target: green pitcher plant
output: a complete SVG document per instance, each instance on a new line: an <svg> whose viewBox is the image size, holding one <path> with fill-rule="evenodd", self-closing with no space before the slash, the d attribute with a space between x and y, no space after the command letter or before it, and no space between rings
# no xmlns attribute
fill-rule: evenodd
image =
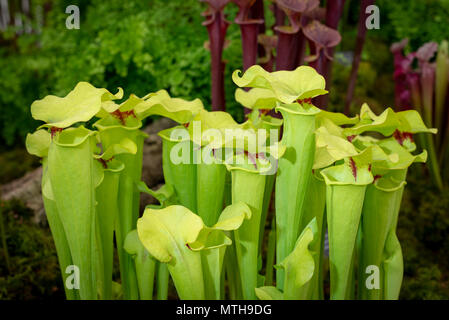
<svg viewBox="0 0 449 320"><path fill-rule="evenodd" d="M195 214L185 207L176 205L157 210L148 208L138 222L137 227L137 233L141 242L151 255L161 262L166 263L180 298L189 300L202 299L215 299L220 291L221 272L223 264L224 248L231 244L231 240L226 236L225 231L231 231L239 228L244 220L251 217L251 211L245 203L236 203L225 208L219 218L218 222L211 227L207 227L199 216ZM202 256L202 251L209 251Z"/></svg>
<svg viewBox="0 0 449 320"><path fill-rule="evenodd" d="M273 286L266 286L254 289L259 300L302 300L307 299L309 295L307 286L312 285L311 280L317 267L313 255L319 253L313 251L312 247L314 242L317 240L317 225L316 220L314 217L302 232L298 239L294 249L276 268L281 268L285 271L284 290L282 291Z"/></svg>
<svg viewBox="0 0 449 320"><path fill-rule="evenodd" d="M41 100L35 101L31 107L32 114L35 119L47 122L39 128L47 128L50 132L40 129L35 134L27 136L27 145L30 152L43 158L44 170L42 181L44 202L48 207L49 215L57 240L59 251L58 255L62 265L76 266L75 273L80 275L73 285L78 291L68 294L68 298L97 299L97 274L96 269L101 258L100 240L96 238L97 213L95 191L105 176L100 162L94 159L94 155L98 150L96 144L97 140L96 133L81 126L75 128L70 126L79 122L87 121L101 111L104 103L122 97L123 93L121 89L115 96L105 89L98 89L87 83L81 82L65 97L48 96ZM72 261L71 265L66 264Z"/></svg>
<svg viewBox="0 0 449 320"><path fill-rule="evenodd" d="M247 143L247 148L240 149L238 142L233 153L232 162L227 159L226 167L231 172L232 178L232 203L241 202L248 204L252 212L252 218L244 222L242 226L239 230L234 231L234 235L236 255L242 288L242 294L244 299L256 299L254 288L257 288L260 281L259 271L260 235L262 220L265 201L267 177L273 174L274 168L277 167L277 160L283 153L286 150L276 143L266 146L266 139L262 139L259 149L252 145L250 141L257 141L256 135L256 131L250 130L251 131L241 130L239 138L248 137Z"/></svg>
<svg viewBox="0 0 449 320"><path fill-rule="evenodd" d="M303 66L291 71L268 72L256 64L242 73L237 69L231 77L236 85L235 100L248 110L244 123L238 123L227 112L211 111L199 99L189 100L173 97L164 89L140 97L132 94L125 100L120 87L116 94L82 81L64 97L48 96L34 102L31 107L32 118L43 122L34 133L28 134L25 144L29 153L42 159L43 172L41 186L46 215L54 240L67 299L168 299L172 281L179 299L316 300L326 299L326 269L330 278L330 299L394 300L399 298L404 270L402 249L396 232L403 193L407 183L407 173L412 164L427 162L427 150L418 151L414 138L437 133L436 129L428 128L416 110L396 112L390 107L377 115L366 103L354 117L319 109L314 104L316 98L327 93L324 78L311 67ZM148 136L141 130L148 117L166 117L174 121L174 126L157 133L162 140L162 165L165 184L157 190L150 189L142 178L144 140ZM140 193L151 194L160 203L140 208ZM114 257L117 253L120 272L118 280L114 275ZM329 243L329 256L327 260L324 244L327 233Z"/></svg>
<svg viewBox="0 0 449 320"><path fill-rule="evenodd" d="M269 73L257 65L249 68L240 78L237 71L233 73L233 80L239 87L250 87L264 89L261 93L266 95L268 90L276 98L277 102L276 110L281 112L284 119L284 129L281 144L286 147L285 155L280 159L276 182L276 212L280 212L276 216L276 228L277 240L276 253L277 261L280 262L292 251L297 239L304 208L306 191L311 177L310 172L313 166L315 146L315 115L321 111L312 105L312 98L326 93L324 78L316 72L313 68L302 66L293 71L280 71ZM283 269L277 269L277 285L278 289L283 289Z"/></svg>

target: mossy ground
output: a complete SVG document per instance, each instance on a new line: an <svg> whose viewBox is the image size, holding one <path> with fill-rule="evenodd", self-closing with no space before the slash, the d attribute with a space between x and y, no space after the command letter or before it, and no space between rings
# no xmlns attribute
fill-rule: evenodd
<svg viewBox="0 0 449 320"><path fill-rule="evenodd" d="M401 299L449 299L449 261L448 257L449 251L449 190L439 191L433 186L418 165L409 171L408 184L405 191L398 224L398 236L402 247L404 259L404 279L401 294Z"/></svg>
<svg viewBox="0 0 449 320"><path fill-rule="evenodd" d="M0 202L1 215L0 216L2 226L0 233L0 300L11 299L27 300L44 299L61 299L65 297L60 278L60 273L54 243L48 227L31 222L32 212L18 201ZM6 242L7 250L3 247Z"/></svg>

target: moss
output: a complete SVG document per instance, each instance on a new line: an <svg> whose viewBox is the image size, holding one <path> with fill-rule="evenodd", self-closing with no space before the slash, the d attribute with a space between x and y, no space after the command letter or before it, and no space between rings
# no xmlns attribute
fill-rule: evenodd
<svg viewBox="0 0 449 320"><path fill-rule="evenodd" d="M0 245L0 300L7 299L33 300L40 299L64 299L64 294L56 253L53 241L49 229L45 226L40 226L35 224L31 221L32 211L24 206L21 202L15 200L7 202L1 202L0 207L4 233L10 263L8 268L4 254L4 248Z"/></svg>
<svg viewBox="0 0 449 320"><path fill-rule="evenodd" d="M398 229L398 235L403 250L404 262L404 280L400 298L405 299L449 299L449 261L447 257L449 250L449 207L448 190L438 192L424 174L420 167L416 166L410 172L399 218Z"/></svg>

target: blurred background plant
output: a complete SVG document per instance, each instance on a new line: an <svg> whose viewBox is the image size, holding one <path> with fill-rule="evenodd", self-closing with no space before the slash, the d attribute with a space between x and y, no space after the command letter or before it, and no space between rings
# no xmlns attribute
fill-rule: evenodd
<svg viewBox="0 0 449 320"><path fill-rule="evenodd" d="M0 93L0 104L2 111L0 115L1 145L23 144L24 135L37 125L30 116L29 107L33 101L49 94L64 95L79 81L88 81L97 87L114 88L121 85L126 92L140 95L162 88L167 89L172 95L191 99L201 97L206 105L210 105L210 60L208 51L203 47L207 37L207 32L201 24L203 19L201 16L202 4L195 0L173 1L154 0L150 1L88 1L84 0L74 1L62 0L46 1L32 0L33 8L43 7L45 18L41 31L35 26L32 33L17 34L21 28L14 25L14 21L1 33L0 62ZM230 43L224 57L227 61L228 74L240 66L241 56L240 44L233 40L239 37L239 28L235 26L228 31ZM68 16L64 9L71 4L79 5L81 15L80 30L70 30L66 28L65 21ZM228 77L225 84L230 88L232 80ZM230 89L228 99L232 101L233 93ZM240 109L230 104L227 109Z"/></svg>
<svg viewBox="0 0 449 320"><path fill-rule="evenodd" d="M424 44L415 52L411 52L406 55L402 52L409 42L407 37L400 42L394 43L391 47L394 57L395 71L394 69L396 107L402 109L414 108L421 113L427 126L437 128L439 133L434 137L423 137L419 142L429 153L429 167L432 179L436 186L441 190L449 181L449 169L444 165L449 159L449 101L448 97L449 81L449 62L448 43L445 39L440 45L435 42L428 42Z"/></svg>
<svg viewBox="0 0 449 320"><path fill-rule="evenodd" d="M173 95L189 99L200 98L209 109L211 104L210 53L207 49L208 31L202 24L205 4L197 0L129 0L125 1L75 0L0 0L0 184L4 184L21 176L39 165L24 149L24 136L37 126L30 114L30 103L49 94L65 95L79 81L88 81L97 86L115 90L118 85L124 88L126 94L133 93L139 95L165 88ZM394 61L390 45L407 37L410 41L403 49L405 54L417 51L422 44L432 41L439 43L449 37L449 28L443 28L449 21L449 1L445 0L378 0L374 3L380 8L380 30L368 30L361 58L354 93L349 106L351 111L358 110L362 102L368 102L376 114L395 104ZM415 171L410 180L399 221L399 237L403 246L405 262L405 277L401 299L449 299L449 266L447 261L449 224L449 204L445 193L432 186L430 175L424 169ZM54 248L48 228L45 224L35 224L31 218L31 212L19 202L3 202L2 218L10 263L8 272L2 244L0 247L0 299L13 298L63 298ZM352 67L361 0L346 0L338 28L343 40L334 49L334 62L332 66L332 87L328 105L329 110L343 112ZM226 109L240 122L244 117L242 109L234 100L235 87L230 76L233 70L243 68L242 48L240 26L232 22L227 30L222 60L226 62L224 73ZM73 4L79 6L81 14L81 29L69 30L65 28L66 7ZM267 33L275 34L270 28L275 24L272 1L264 0ZM228 21L235 21L239 7L231 3L223 9ZM23 7L24 2L29 4L29 10ZM327 1L321 1L321 6L325 6Z"/></svg>

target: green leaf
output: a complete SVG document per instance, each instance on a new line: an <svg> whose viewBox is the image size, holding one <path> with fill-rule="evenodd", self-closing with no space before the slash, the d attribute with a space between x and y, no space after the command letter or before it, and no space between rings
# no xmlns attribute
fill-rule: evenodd
<svg viewBox="0 0 449 320"><path fill-rule="evenodd" d="M344 129L344 134L347 136L354 135L358 135L365 132L379 132L385 136L389 136L393 134L395 130L399 127L400 123L396 113L390 108L387 108L381 115L377 116L373 113L366 103L362 105L360 117L360 122L352 127Z"/></svg>
<svg viewBox="0 0 449 320"><path fill-rule="evenodd" d="M117 111L117 110L123 113L124 112L134 111L135 106L144 101L144 98L140 98L137 96L133 94L131 94L127 100L120 104L117 104L113 101L106 101L102 103L102 107L98 113L96 115L97 117L104 118Z"/></svg>
<svg viewBox="0 0 449 320"><path fill-rule="evenodd" d="M420 115L416 110L409 110L396 113L390 108L388 108L379 116L375 115L366 103L362 105L360 117L360 122L352 127L344 129L345 135L357 135L366 132L372 131L381 133L385 136L391 136L397 129L399 132L414 133L437 133L437 129L427 128Z"/></svg>
<svg viewBox="0 0 449 320"><path fill-rule="evenodd" d="M200 232L204 227L204 225L200 217L199 217L186 208L179 205L169 206L169 207L157 210L147 208L142 217L138 221L137 228L140 240L150 253L157 259L162 262L168 263L179 256L177 250L185 250L186 245L195 242ZM177 263L176 260L171 263Z"/></svg>
<svg viewBox="0 0 449 320"><path fill-rule="evenodd" d="M118 202L119 179L121 173L125 167L123 163L117 160L113 159L104 158L103 167L100 171L104 175L100 184L98 184L95 190L96 210L96 244L97 250L96 258L98 274L97 279L99 287L100 298L106 300L111 299L112 295L112 286L114 255L114 231L119 213ZM94 161L94 165L100 163Z"/></svg>
<svg viewBox="0 0 449 320"><path fill-rule="evenodd" d="M317 223L315 217L302 232L297 241L294 249L279 265L279 267L285 270L284 289L284 299L287 300L308 299L306 295L307 291L302 291L301 289L312 277L316 267L312 253L309 248L317 232Z"/></svg>
<svg viewBox="0 0 449 320"><path fill-rule="evenodd" d="M316 115L320 113L319 109L311 105L294 103L296 104L282 105L276 108L281 111L284 119L284 129L281 144L286 147L286 151L279 161L279 168L277 172L275 191L276 218L276 230L277 234L276 259L277 263L282 262L293 250L299 234L301 221L306 209L304 205L306 201L306 196L313 166L315 155L316 144L315 140L316 120ZM284 274L282 269L278 269L276 273L276 287L283 290Z"/></svg>
<svg viewBox="0 0 449 320"><path fill-rule="evenodd" d="M339 126L344 125L356 124L360 119L358 115L352 118L347 117L347 116L342 113L330 112L324 110L320 110L322 111L316 116L318 124L318 126L322 126L320 122L324 119L326 119L331 120L334 124Z"/></svg>
<svg viewBox="0 0 449 320"><path fill-rule="evenodd" d="M160 204L161 205L157 208L163 208L173 204L177 203L176 197L172 186L168 184L165 184L161 187L158 190L154 191L148 187L144 181L139 181L141 182L136 183L137 189L138 190L143 193L146 193L152 196L158 200ZM150 208L157 209L156 207L152 207Z"/></svg>
<svg viewBox="0 0 449 320"><path fill-rule="evenodd" d="M356 239L367 185L373 181L373 177L366 167L358 171L358 182L354 182L355 179L350 168L346 162L345 164L325 169L321 171L326 183L326 204L327 220L329 240L329 258L331 286L331 300L351 299L353 290L354 254L356 246Z"/></svg>
<svg viewBox="0 0 449 320"><path fill-rule="evenodd" d="M83 270L80 274L80 299L97 299L97 293L95 275L96 265L94 259L93 249L95 224L95 189L101 181L99 173L95 173L99 168L95 166L93 155L95 140L94 136L95 132L88 130L81 126L77 128L68 128L55 136L50 146L48 154L48 177L51 183L51 188L58 212L65 231L72 256L73 263Z"/></svg>
<svg viewBox="0 0 449 320"><path fill-rule="evenodd" d="M110 114L102 118L96 122L92 125L97 128L99 131L115 129L120 128L130 131L139 129L142 125L142 121L136 117L130 116L127 117L122 120ZM143 134L145 133L140 133Z"/></svg>
<svg viewBox="0 0 449 320"><path fill-rule="evenodd" d="M128 254L133 255L138 255L142 253L142 252L146 250L145 248L139 239L137 232L137 230L132 230L126 237L124 244L124 247Z"/></svg>
<svg viewBox="0 0 449 320"><path fill-rule="evenodd" d="M301 66L292 71L284 71L268 72L258 65L254 65L245 71L241 77L239 76L240 70L233 71L232 80L240 87L247 87L267 89L273 93L277 100L283 103L288 104L292 103L299 99L313 98L328 93L325 89L325 79L312 68L307 66Z"/></svg>
<svg viewBox="0 0 449 320"><path fill-rule="evenodd" d="M245 107L249 109L256 110L262 109L267 110L273 109L277 104L277 100L274 94L271 90L267 89L259 88L254 88L248 91L238 88L235 93L235 100Z"/></svg>
<svg viewBox="0 0 449 320"><path fill-rule="evenodd" d="M178 126L173 128L161 131L158 135L162 137L162 160L165 183L172 186L175 192L178 203L186 207L195 212L197 212L196 202L197 198L196 194L197 190L196 182L197 176L197 165L195 164L193 147L197 147L191 142L189 134L186 128L182 126Z"/></svg>
<svg viewBox="0 0 449 320"><path fill-rule="evenodd" d="M258 287L258 273L259 235L264 199L264 194L267 176L263 175L256 171L252 171L234 168L231 172L232 180L232 202L235 204L241 201L247 204L251 210L251 218L245 221L240 228L234 231L235 246L238 267L241 279L243 299L254 299L256 298L254 289Z"/></svg>
<svg viewBox="0 0 449 320"><path fill-rule="evenodd" d="M27 134L26 140L25 142L28 153L35 155L41 158L46 157L51 143L51 134L47 130L41 129L31 134Z"/></svg>
<svg viewBox="0 0 449 320"><path fill-rule="evenodd" d="M47 158L43 158L42 188L42 197L45 209L46 216L54 241L57 253L59 265L61 270L65 270L69 265L73 265L72 257L64 228L60 218L51 188L48 175ZM72 300L79 299L79 295L76 290L72 290L64 286L67 300ZM61 275L64 283L69 275L62 271ZM51 198L47 197L47 193L51 193ZM45 184L50 191L45 191Z"/></svg>
<svg viewBox="0 0 449 320"><path fill-rule="evenodd" d="M136 105L135 110L137 116L141 119L151 115L160 115L171 119L181 124L187 123L191 121L195 115L199 113L204 108L201 100L197 99L190 101L178 98L171 98L166 90L161 90L153 94L150 94L148 99Z"/></svg>
<svg viewBox="0 0 449 320"><path fill-rule="evenodd" d="M189 125L188 130L191 138L193 142L200 146L211 144L211 147L216 148L224 144L226 134L226 130L230 130L234 128L239 128L241 127L232 117L229 113L218 111L209 112L206 110L200 110Z"/></svg>
<svg viewBox="0 0 449 320"><path fill-rule="evenodd" d="M213 226L218 220L223 208L227 171L225 166L220 163L206 163L202 160L201 163L197 164L196 179L196 192L197 214L201 216L204 222L208 226ZM211 190L213 190L213 196L211 196ZM211 157L215 156L212 152Z"/></svg>
<svg viewBox="0 0 449 320"><path fill-rule="evenodd" d="M251 217L251 211L247 204L243 202L237 202L230 205L225 208L221 214L217 223L211 228L225 231L229 231L238 229L246 218L248 221Z"/></svg>
<svg viewBox="0 0 449 320"><path fill-rule="evenodd" d="M388 153L383 150L379 145L372 145L362 151L357 155L352 157L357 167L369 166L378 165L382 165L386 163L396 164L399 160L398 154L393 152Z"/></svg>
<svg viewBox="0 0 449 320"><path fill-rule="evenodd" d="M391 230L387 238L385 248L385 259L383 262L383 268L385 271L384 283L383 284L385 289L384 292L384 300L397 300L399 297L400 290L403 278L404 270L404 265L402 251L400 243L396 235L395 230Z"/></svg>
<svg viewBox="0 0 449 320"><path fill-rule="evenodd" d="M327 185L359 185L364 186L369 184L373 182L373 177L367 166L357 167L356 170L356 177L354 176L354 172L349 160L346 160L344 164L339 165L330 167L322 170L321 173L324 178Z"/></svg>
<svg viewBox="0 0 449 320"><path fill-rule="evenodd" d="M107 162L108 168L114 166L116 161L123 163L124 167L119 179L118 204L118 217L115 232L116 237L123 291L125 299L137 299L139 295L138 285L134 267L131 258L123 249L123 245L127 234L135 227L139 214L139 193L136 188L136 183L141 180L143 145L146 134L139 130L142 125L142 121L136 117L130 116L123 121L113 115L110 115L97 121L94 125L98 130L102 148L107 151L110 148L117 149L115 145L124 140L128 139L134 143L136 147L136 154L128 153L122 153L116 154L111 162ZM123 149L130 151L128 146Z"/></svg>
<svg viewBox="0 0 449 320"><path fill-rule="evenodd" d="M189 244L195 242L204 226L201 218L183 206L174 205L166 208L156 210L154 209L146 208L143 215L137 222L137 232L141 242L151 255L161 262L166 263L177 290L178 294L181 299L204 299L204 282L202 269L200 252L190 250Z"/></svg>
<svg viewBox="0 0 449 320"><path fill-rule="evenodd" d="M384 174L385 171L406 169L414 163L417 162L421 163L425 163L427 159L427 152L425 149L422 153L415 155L411 154L407 149L402 146L393 138L390 138L379 141L378 144L387 154L392 154L396 155L397 161L382 161L377 163L373 163L373 172L376 174Z"/></svg>
<svg viewBox="0 0 449 320"><path fill-rule="evenodd" d="M35 101L31 107L31 112L34 119L46 122L42 127L47 127L66 128L77 122L84 122L88 121L96 115L101 110L102 102L117 99L121 99L123 95L123 91L120 87L118 93L114 95L107 90L102 88L97 88L86 82L79 82L76 86L67 96L62 98L50 95L40 100Z"/></svg>
<svg viewBox="0 0 449 320"><path fill-rule="evenodd" d="M137 146L131 139L127 138L123 138L119 143L109 146L103 154L94 156L98 159L102 159L107 160L112 158L116 155L123 154L136 154L137 150Z"/></svg>
<svg viewBox="0 0 449 320"><path fill-rule="evenodd" d="M139 238L144 246L156 259L167 264L179 295L181 299L204 299L204 282L201 250L217 250L232 243L222 230L231 230L239 227L248 214L249 209L243 202L226 208L217 225L211 228L205 226L201 218L183 206L174 205L163 209L155 210L147 208L144 213L143 217L138 220L137 227ZM222 262L223 252L217 256L212 257L211 265L221 268L215 258Z"/></svg>
<svg viewBox="0 0 449 320"><path fill-rule="evenodd" d="M398 202L402 196L403 189L406 183L405 181L398 182L388 176L383 176L376 180L375 183L367 187L363 207L361 223L361 233L363 234L359 258L359 265L362 271L362 278L359 283L364 283L369 275L365 271L367 267L373 265L379 267L379 281L381 286L379 289L369 288L363 284L359 289L359 297L363 299L378 300L383 298L382 293L385 287L381 281L384 277L385 269L380 267L383 263L385 247L388 233L392 228L397 211L400 205Z"/></svg>
<svg viewBox="0 0 449 320"><path fill-rule="evenodd" d="M408 110L400 112L396 114L398 118L399 122L398 130L401 132L414 133L412 134L419 133L430 133L435 134L439 131L434 128L427 128L422 119L419 113L415 110Z"/></svg>
<svg viewBox="0 0 449 320"><path fill-rule="evenodd" d="M256 297L257 296L260 300L284 300L283 295L283 293L276 288L272 286L263 286L265 287L255 288Z"/></svg>
<svg viewBox="0 0 449 320"><path fill-rule="evenodd" d="M316 150L313 168L315 169L324 168L334 163L339 160L357 155L358 152L353 144L347 140L342 133L342 129L329 120L323 119L324 124L316 130Z"/></svg>
<svg viewBox="0 0 449 320"><path fill-rule="evenodd" d="M223 231L228 231L237 230L241 226L245 219L248 220L251 218L251 209L244 202L237 202L226 207L221 214L216 224L211 227L205 226L203 230L200 233L197 240L190 244L191 249L196 251L206 249L212 249L231 244L230 240Z"/></svg>
<svg viewBox="0 0 449 320"><path fill-rule="evenodd" d="M138 237L137 230L132 230L127 236L124 243L124 248L127 252L129 254L133 256L135 265L139 289L140 297L141 300L151 300L152 298L155 272L156 262L142 244Z"/></svg>

